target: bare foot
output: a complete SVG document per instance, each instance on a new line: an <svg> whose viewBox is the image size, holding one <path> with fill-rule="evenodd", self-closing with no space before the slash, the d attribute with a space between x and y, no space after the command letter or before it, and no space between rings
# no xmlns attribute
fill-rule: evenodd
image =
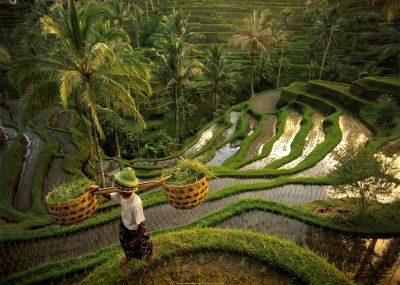
<svg viewBox="0 0 400 285"><path fill-rule="evenodd" d="M125 271L127 270L131 260L128 260L126 259L123 264L121 268L123 272L127 272Z"/></svg>
<svg viewBox="0 0 400 285"><path fill-rule="evenodd" d="M156 255L156 251L153 246L152 248L148 258L148 262L150 265L154 263L155 261Z"/></svg>

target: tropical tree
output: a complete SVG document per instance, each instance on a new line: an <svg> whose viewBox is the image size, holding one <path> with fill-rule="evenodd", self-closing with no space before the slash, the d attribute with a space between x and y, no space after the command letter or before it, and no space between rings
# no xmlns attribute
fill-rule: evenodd
<svg viewBox="0 0 400 285"><path fill-rule="evenodd" d="M329 2L326 0L308 0L310 1L306 1L306 6L305 15L309 18L310 18L312 22L314 22L320 19L326 12L329 6Z"/></svg>
<svg viewBox="0 0 400 285"><path fill-rule="evenodd" d="M386 32L392 36L392 39L385 44L380 46L373 47L366 53L366 57L370 59L375 59L379 65L381 64L387 67L389 66L389 61L395 65L393 67L398 69L400 73L400 32L396 28L392 27L383 27L382 31Z"/></svg>
<svg viewBox="0 0 400 285"><path fill-rule="evenodd" d="M134 28L136 48L140 48L140 33L141 35L140 25L144 12L142 8L138 5L136 1L130 0L126 0L122 1L118 0L114 0L112 4L114 12L115 23L121 25L126 23L130 28L129 23L133 24Z"/></svg>
<svg viewBox="0 0 400 285"><path fill-rule="evenodd" d="M179 139L179 124L178 101L182 96L183 86L189 83L192 77L201 73L202 64L191 56L199 52L195 46L189 42L195 38L199 37L199 34L194 31L188 24L188 19L184 17L182 12L173 10L172 14L168 16L163 16L159 26L160 31L156 39L155 44L158 49L158 56L160 60L160 67L159 72L160 78L167 83L167 90L170 90L173 96L174 106L175 136Z"/></svg>
<svg viewBox="0 0 400 285"><path fill-rule="evenodd" d="M279 67L277 81L277 88L279 88L280 84L281 68L282 70L283 56L285 43L287 39L287 32L286 34L288 24L290 23L293 12L293 10L289 7L287 7L282 10L283 22L282 20L283 27L283 31L280 35L279 39L281 43L281 51Z"/></svg>
<svg viewBox="0 0 400 285"><path fill-rule="evenodd" d="M341 14L341 10L339 5L335 5L329 9L325 15L319 20L315 20L314 26L312 30L312 34L318 41L323 43L324 47L323 56L320 70L319 79L321 79L328 52L331 45L338 42L341 38L342 29L340 31L341 20L340 16Z"/></svg>
<svg viewBox="0 0 400 285"><path fill-rule="evenodd" d="M254 66L256 53L257 51L268 52L268 53L272 51L274 47L275 40L272 33L272 30L269 24L271 14L269 10L263 10L259 15L257 11L253 11L253 14L244 20L244 27L241 29L242 31L232 36L229 41L230 45L244 49L248 50L250 56L251 62L251 94L254 95Z"/></svg>
<svg viewBox="0 0 400 285"><path fill-rule="evenodd" d="M357 148L350 148L342 156L338 158L338 163L335 169L328 176L336 182L333 186L334 191L340 195L345 195L357 198L358 210L359 215L364 215L369 201L376 201L381 196L389 196L399 184L399 180L394 176L398 173L398 169L390 162L382 159L376 156L373 149L369 146L363 149Z"/></svg>
<svg viewBox="0 0 400 285"><path fill-rule="evenodd" d="M152 92L149 84L150 76L150 69L132 53L131 48L119 48L124 45L120 37L104 37L104 17L109 11L105 6L92 2L87 2L82 6L76 7L74 0L69 0L67 7L58 7L54 18L47 16L41 17L41 23L43 34L54 39L54 46L47 54L39 55L31 59L15 65L9 74L22 96L22 106L26 114L41 110L57 102L61 101L65 108L70 107L74 108L84 121L88 120L96 152L96 156L100 169L102 185L105 181L99 143L99 138L104 139L104 134L98 119L97 112L99 108L103 107L107 108L107 102L113 102L114 111L126 116L133 116L139 123L144 124L143 118L139 112L135 99L139 96L144 98Z"/></svg>
<svg viewBox="0 0 400 285"><path fill-rule="evenodd" d="M204 73L205 77L213 83L214 105L214 111L217 111L218 103L218 97L220 94L220 84L221 84L233 76L233 70L235 67L234 63L229 63L227 59L226 54L223 49L223 46L213 44L207 51L204 67Z"/></svg>

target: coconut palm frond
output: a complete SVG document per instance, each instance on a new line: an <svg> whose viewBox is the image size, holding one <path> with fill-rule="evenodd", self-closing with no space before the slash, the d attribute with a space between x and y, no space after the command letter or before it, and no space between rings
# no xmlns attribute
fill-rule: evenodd
<svg viewBox="0 0 400 285"><path fill-rule="evenodd" d="M400 13L400 0L386 0L383 10L384 20L389 23L393 21Z"/></svg>
<svg viewBox="0 0 400 285"><path fill-rule="evenodd" d="M11 66L13 62L12 56L11 55L6 48L0 45L0 63L6 66Z"/></svg>

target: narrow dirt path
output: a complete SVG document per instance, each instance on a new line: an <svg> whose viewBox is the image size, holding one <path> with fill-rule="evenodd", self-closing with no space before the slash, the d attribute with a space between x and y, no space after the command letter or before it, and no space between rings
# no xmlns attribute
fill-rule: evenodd
<svg viewBox="0 0 400 285"><path fill-rule="evenodd" d="M268 92L257 94L251 98L250 105L251 108L254 112L259 113L271 113L276 112L276 104L279 100L280 98L281 92L277 90L276 90Z"/></svg>

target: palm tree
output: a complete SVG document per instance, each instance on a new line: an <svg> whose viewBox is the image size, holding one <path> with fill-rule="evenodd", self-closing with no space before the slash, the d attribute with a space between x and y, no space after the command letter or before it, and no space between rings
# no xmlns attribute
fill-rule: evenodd
<svg viewBox="0 0 400 285"><path fill-rule="evenodd" d="M222 83L231 77L234 66L233 62L229 64L222 46L213 44L207 51L204 68L204 74L207 79L213 82L214 102L214 111L217 111L218 102L217 101L220 89L220 84Z"/></svg>
<svg viewBox="0 0 400 285"><path fill-rule="evenodd" d="M287 39L287 35L286 30L287 32L287 27L291 19L293 12L294 11L290 8L285 8L282 10L283 22L283 31L284 32L280 33L280 40L282 44L281 49L280 61L279 66L277 81L277 88L279 88L280 82L281 71L283 60L283 58L284 46Z"/></svg>
<svg viewBox="0 0 400 285"><path fill-rule="evenodd" d="M243 31L237 34L232 36L229 41L230 44L235 47L239 47L242 49L247 49L249 52L251 60L251 94L254 95L254 62L255 56L257 51L265 51L270 52L273 48L274 40L271 27L269 26L270 12L269 10L263 10L260 15L255 10L252 15L244 20L244 24Z"/></svg>
<svg viewBox="0 0 400 285"><path fill-rule="evenodd" d="M27 112L38 111L54 103L61 101L65 108L72 107L76 109L82 119L87 118L90 123L91 135L95 144L96 156L100 166L101 180L103 186L105 181L99 143L99 138L104 139L104 134L97 115L97 110L102 107L108 102L113 102L117 112L127 116L134 116L141 124L145 124L133 96L145 97L151 94L151 89L149 84L150 76L150 71L148 67L135 57L130 48L120 48L125 45L120 36L116 38L109 35L101 22L109 11L105 7L93 2L87 2L81 7L76 7L74 0L69 0L67 8L58 7L56 17L44 16L41 20L43 35L54 37L54 48L45 54L15 65L10 75L22 95L22 101L23 109ZM109 37L104 37L105 32Z"/></svg>
<svg viewBox="0 0 400 285"><path fill-rule="evenodd" d="M307 7L306 8L305 13L311 20L313 22L320 19L321 16L324 15L329 6L329 2L326 0L315 0L311 1L307 1L306 3Z"/></svg>
<svg viewBox="0 0 400 285"><path fill-rule="evenodd" d="M132 22L134 26L134 31L136 39L135 42L138 49L140 46L140 23L142 19L144 12L140 6L136 2L132 0L126 0L122 1L118 0L112 2L114 13L115 22L118 24L123 25L121 24Z"/></svg>
<svg viewBox="0 0 400 285"><path fill-rule="evenodd" d="M179 124L178 101L182 95L183 85L189 82L192 77L201 73L201 63L190 56L193 54L198 53L198 49L194 45L189 43L189 41L200 36L188 24L188 20L183 16L182 12L173 10L172 14L168 16L163 16L160 23L160 34L158 34L155 44L159 50L160 66L159 72L162 79L166 81L167 85L167 89L172 91L174 106L175 130L176 137L179 138Z"/></svg>
<svg viewBox="0 0 400 285"><path fill-rule="evenodd" d="M341 21L340 14L340 5L335 5L329 9L325 15L321 19L316 21L312 30L312 34L319 42L323 42L324 48L323 56L320 70L319 79L321 79L328 52L331 44L339 41L341 34L342 30L340 30Z"/></svg>

